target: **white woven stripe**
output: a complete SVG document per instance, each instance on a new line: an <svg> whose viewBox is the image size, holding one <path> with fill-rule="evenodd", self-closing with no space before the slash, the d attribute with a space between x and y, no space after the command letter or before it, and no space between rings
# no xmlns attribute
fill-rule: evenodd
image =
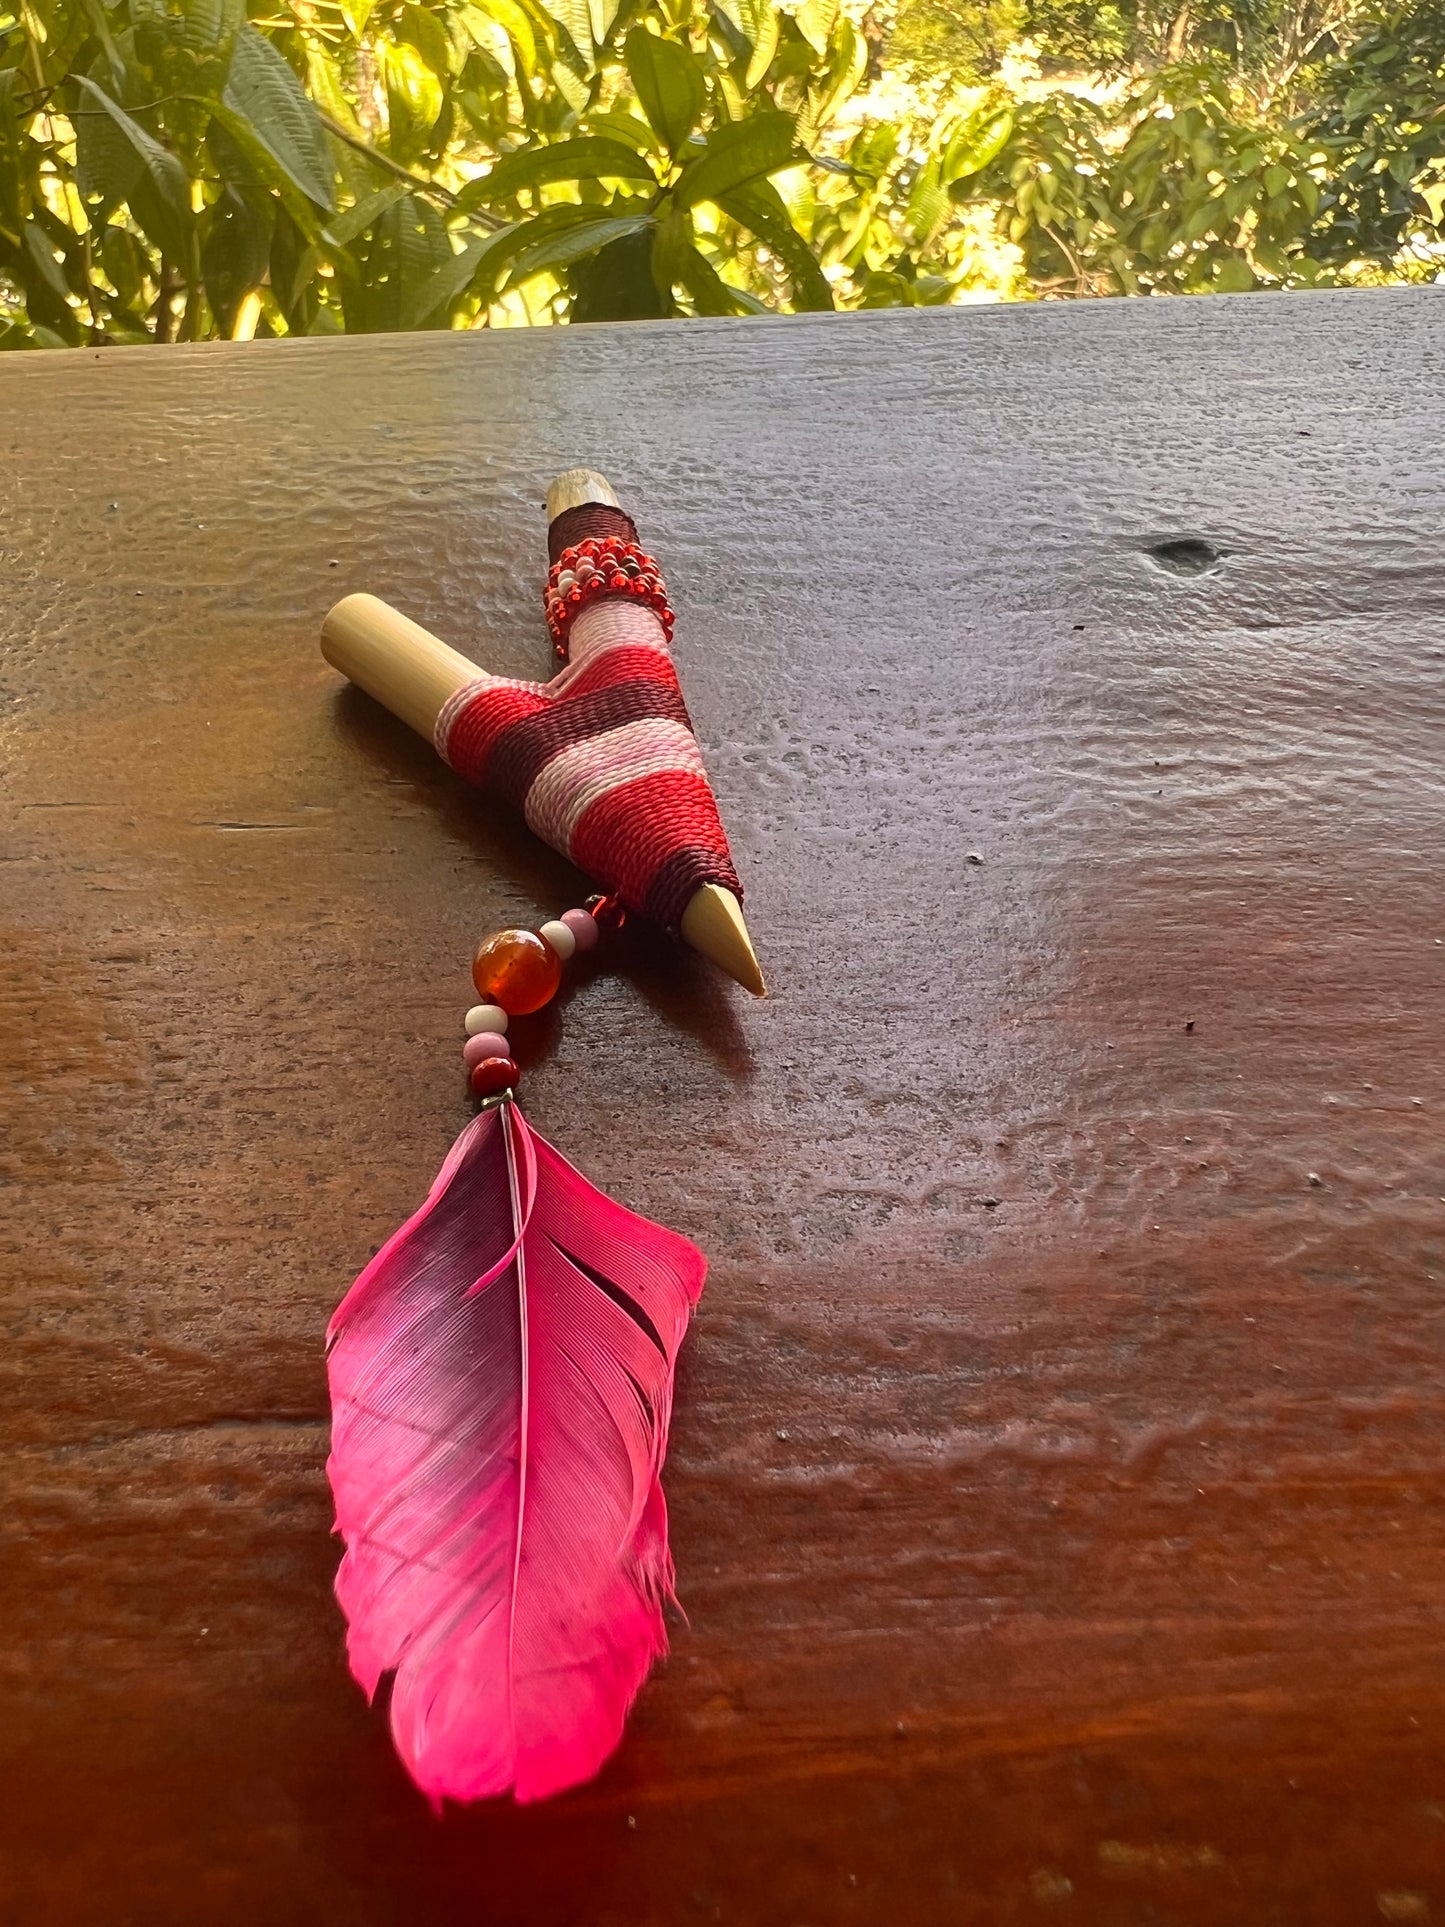
<svg viewBox="0 0 1445 1927"><path fill-rule="evenodd" d="M665 630L658 616L641 601L608 596L583 605L574 619L568 638L569 664L552 685L556 693L563 693L570 678L582 664L593 661L612 648L627 646L640 646L654 649L665 656L669 654Z"/></svg>
<svg viewBox="0 0 1445 1927"><path fill-rule="evenodd" d="M486 690L508 687L541 693L542 685L522 679L504 678L483 673L474 680L463 685L450 696L439 712L434 724L433 733L434 746L441 757L449 763L448 746L451 731L459 715L478 694Z"/></svg>
<svg viewBox="0 0 1445 1927"><path fill-rule="evenodd" d="M528 791L523 813L531 829L569 856L572 836L585 811L604 794L640 777L671 771L703 776L702 759L692 732L678 722L655 718L646 718L589 738L558 753L541 770Z"/></svg>

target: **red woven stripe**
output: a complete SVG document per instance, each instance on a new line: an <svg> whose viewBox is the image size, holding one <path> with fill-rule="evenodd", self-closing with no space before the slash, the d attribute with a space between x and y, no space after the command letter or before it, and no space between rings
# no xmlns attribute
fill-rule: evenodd
<svg viewBox="0 0 1445 1927"><path fill-rule="evenodd" d="M535 780L550 761L561 752L589 738L652 717L691 726L677 684L636 678L577 696L569 696L513 723L496 736L480 770L486 785L521 806Z"/></svg>
<svg viewBox="0 0 1445 1927"><path fill-rule="evenodd" d="M594 659L584 661L566 685L566 695L560 700L569 701L575 696L588 694L597 689L634 679L669 682L677 688L676 670L671 660L663 651L640 645L620 645L606 650Z"/></svg>
<svg viewBox="0 0 1445 1927"><path fill-rule="evenodd" d="M703 883L714 882L742 895L714 798L704 777L670 771L635 779L605 794L586 810L572 834L572 861L633 907L640 908L670 928L675 928L690 898ZM678 861L684 852L696 853L690 860Z"/></svg>
<svg viewBox="0 0 1445 1927"><path fill-rule="evenodd" d="M481 689L455 719L447 739L446 753L449 764L470 782L482 785L487 758L498 736L520 720L552 706L542 691L505 686Z"/></svg>

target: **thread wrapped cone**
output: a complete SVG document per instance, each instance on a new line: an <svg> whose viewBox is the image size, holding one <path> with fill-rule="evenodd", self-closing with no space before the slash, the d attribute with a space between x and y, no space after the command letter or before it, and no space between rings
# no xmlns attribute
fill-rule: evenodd
<svg viewBox="0 0 1445 1927"><path fill-rule="evenodd" d="M323 624L321 647L327 661L418 732L435 742L438 718L457 692L485 680L485 671L373 595L354 594L335 605ZM755 996L765 996L766 987L737 896L721 884L706 881L696 890L681 913L679 935ZM617 497L604 477L591 470L573 469L556 478L547 495L548 522L567 509L594 502L617 508Z"/></svg>

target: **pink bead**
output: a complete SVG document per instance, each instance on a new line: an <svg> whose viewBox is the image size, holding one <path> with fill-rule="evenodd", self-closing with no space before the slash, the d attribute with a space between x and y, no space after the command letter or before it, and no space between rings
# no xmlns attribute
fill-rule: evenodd
<svg viewBox="0 0 1445 1927"><path fill-rule="evenodd" d="M508 1057L510 1053L507 1040L501 1033L483 1032L468 1038L463 1049L464 1062L468 1069L487 1059Z"/></svg>
<svg viewBox="0 0 1445 1927"><path fill-rule="evenodd" d="M564 912L559 920L571 930L575 938L578 952L590 951L597 944L599 936L599 926L590 913L582 909L571 909Z"/></svg>

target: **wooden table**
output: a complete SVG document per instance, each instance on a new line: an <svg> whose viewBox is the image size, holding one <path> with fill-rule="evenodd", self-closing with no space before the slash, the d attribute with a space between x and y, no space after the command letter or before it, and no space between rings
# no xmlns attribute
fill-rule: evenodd
<svg viewBox="0 0 1445 1927"><path fill-rule="evenodd" d="M0 1920L23 1923L832 1927L832 1923L1310 1923L1439 1920L1444 1912L1445 1162L1442 1139L1445 301L1406 291L15 356L0 365L5 1114ZM681 662L775 994L764 1006L646 934L544 1034L527 1086L533 1119L618 1196L697 1237L713 1270L684 1364L668 1484L687 1621L599 1783L549 1806L430 1813L346 1673L333 1600L321 1332L350 1276L419 1197L467 1110L455 1059L469 952L481 932L571 901L578 880L320 661L318 621L342 591L370 587L501 670L541 671L542 488L576 460L613 476L675 585Z"/></svg>

